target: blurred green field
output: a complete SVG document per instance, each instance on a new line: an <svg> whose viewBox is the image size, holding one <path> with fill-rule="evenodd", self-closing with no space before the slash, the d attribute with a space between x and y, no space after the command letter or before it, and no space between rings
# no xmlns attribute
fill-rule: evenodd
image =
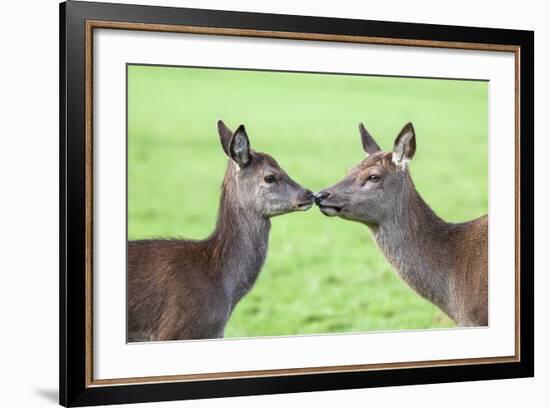
<svg viewBox="0 0 550 408"><path fill-rule="evenodd" d="M465 221L487 213L488 202L488 82L289 73L144 66L130 65L128 71L128 239L159 237L205 238L213 230L217 214L219 191L227 160L220 146L216 128L216 118L222 118L232 129L244 122L254 149L272 154L294 180L316 192L345 176L347 169L364 158L356 125L362 120L384 150L390 150L396 135L406 122L413 121L417 134L417 153L410 166L416 186L429 205L447 221ZM226 337L263 336L452 327L452 322L434 306L418 296L402 282L376 247L366 227L336 218L326 218L314 207L311 211L273 218L267 262L254 288L238 305L227 326Z"/></svg>

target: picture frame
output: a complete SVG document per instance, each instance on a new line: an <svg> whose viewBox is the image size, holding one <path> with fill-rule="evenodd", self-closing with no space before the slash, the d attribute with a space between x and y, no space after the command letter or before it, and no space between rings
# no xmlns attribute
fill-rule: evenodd
<svg viewBox="0 0 550 408"><path fill-rule="evenodd" d="M534 260L533 255L534 215L534 33L530 31L357 20L178 8L69 1L60 4L60 383L60 405L79 406L330 390L527 377L534 376ZM94 110L98 108L94 99L94 34L101 29L129 32L201 35L224 38L247 38L329 43L335 46L347 44L367 44L385 47L406 47L411 50L466 50L513 54L515 68L514 87L514 163L508 163L514 170L515 241L514 354L486 357L334 365L201 373L180 375L128 376L121 378L97 379L94 375L94 355L99 347L94 342L94 248L97 236L94 232L94 167L100 165L94 151Z"/></svg>

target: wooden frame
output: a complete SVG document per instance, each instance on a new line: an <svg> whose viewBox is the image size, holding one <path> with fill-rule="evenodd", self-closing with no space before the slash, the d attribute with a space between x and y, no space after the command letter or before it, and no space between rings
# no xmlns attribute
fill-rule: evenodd
<svg viewBox="0 0 550 408"><path fill-rule="evenodd" d="M60 5L60 232L60 403L67 406L74 406L306 391L533 376L534 371L533 308L533 196L533 76L533 32L520 31L291 16L77 2L72 1ZM516 60L516 326L516 351L514 356L454 360L305 368L295 369L98 380L93 379L92 281L93 195L92 162L93 120L92 82L93 30L97 28L294 39L514 52Z"/></svg>

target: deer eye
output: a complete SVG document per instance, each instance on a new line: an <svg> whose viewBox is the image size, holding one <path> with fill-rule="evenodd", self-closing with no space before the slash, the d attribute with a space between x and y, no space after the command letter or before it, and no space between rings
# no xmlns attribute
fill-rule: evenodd
<svg viewBox="0 0 550 408"><path fill-rule="evenodd" d="M264 181L269 184L274 183L276 180L275 176L271 175L268 175L264 177Z"/></svg>
<svg viewBox="0 0 550 408"><path fill-rule="evenodd" d="M380 176L376 175L377 174L373 174L368 177L368 181L370 181L375 183L379 181L380 181Z"/></svg>

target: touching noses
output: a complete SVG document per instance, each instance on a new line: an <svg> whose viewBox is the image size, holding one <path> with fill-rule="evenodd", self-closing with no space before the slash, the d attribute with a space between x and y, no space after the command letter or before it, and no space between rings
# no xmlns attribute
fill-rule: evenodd
<svg viewBox="0 0 550 408"><path fill-rule="evenodd" d="M305 189L305 190L301 195L301 199L304 200L309 203L313 203L315 199L315 194L311 191L309 189Z"/></svg>
<svg viewBox="0 0 550 408"><path fill-rule="evenodd" d="M323 191L316 194L314 194L314 200L316 204L320 204L321 201L329 197L330 195L330 193L325 191Z"/></svg>
<svg viewBox="0 0 550 408"><path fill-rule="evenodd" d="M315 199L315 195L313 192L308 189L302 189L302 192L300 193L298 197L298 201L300 201L299 205L306 204L311 204L313 203Z"/></svg>

